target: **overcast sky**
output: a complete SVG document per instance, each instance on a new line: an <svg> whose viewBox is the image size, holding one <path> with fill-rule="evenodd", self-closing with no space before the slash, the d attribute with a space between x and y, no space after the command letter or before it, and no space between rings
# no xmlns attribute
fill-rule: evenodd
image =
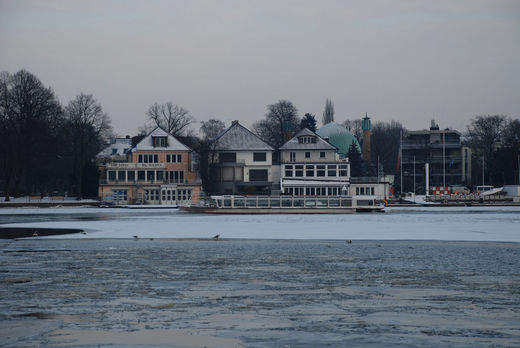
<svg viewBox="0 0 520 348"><path fill-rule="evenodd" d="M409 130L427 128L434 117L440 126L464 130L470 118L478 114L506 114L514 118L520 118L520 1L481 0L411 1L325 1L245 1L109 1L44 1L0 0L0 69L13 73L23 68L33 73L54 90L63 105L80 92L92 93L111 118L115 132L120 135L135 134L145 120L145 112L152 103L170 101L188 109L198 122L193 128L198 130L201 121L213 118L224 120L228 126L235 118L247 126L264 117L267 105L282 99L292 100L302 117L305 112L315 113L320 125L326 97L334 101L336 122L362 117L367 112L374 121L400 120Z"/></svg>

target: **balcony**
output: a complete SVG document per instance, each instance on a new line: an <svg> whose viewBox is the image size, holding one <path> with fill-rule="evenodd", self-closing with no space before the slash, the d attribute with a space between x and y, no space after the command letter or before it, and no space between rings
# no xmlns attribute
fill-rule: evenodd
<svg viewBox="0 0 520 348"><path fill-rule="evenodd" d="M113 180L99 179L99 185L118 185L122 186L137 185L161 185L165 184L182 185L197 185L201 184L201 179L191 180L186 179L181 181L179 180L170 180L166 179L156 180Z"/></svg>

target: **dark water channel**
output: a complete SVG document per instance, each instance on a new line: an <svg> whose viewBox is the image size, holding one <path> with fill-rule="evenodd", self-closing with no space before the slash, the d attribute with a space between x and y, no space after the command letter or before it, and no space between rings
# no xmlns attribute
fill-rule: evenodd
<svg viewBox="0 0 520 348"><path fill-rule="evenodd" d="M520 244L512 243L415 241L355 241L351 244L341 241L208 240L142 239L137 241L122 239L85 240L36 240L0 241L0 346L18 347L33 346L123 346L146 347L154 344L176 347L208 346L281 347L437 347L501 347L520 346Z"/></svg>

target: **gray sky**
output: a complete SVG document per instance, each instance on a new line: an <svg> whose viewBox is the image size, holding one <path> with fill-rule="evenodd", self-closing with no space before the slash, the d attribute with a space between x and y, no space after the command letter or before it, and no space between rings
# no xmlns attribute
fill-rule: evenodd
<svg viewBox="0 0 520 348"><path fill-rule="evenodd" d="M463 130L469 119L478 114L506 114L514 118L520 118L520 1L480 0L456 1L374 1L267 1L196 1L46 1L0 0L0 69L13 73L23 68L33 73L54 90L63 104L81 92L92 93L110 116L115 132L121 135L134 134L145 121L145 111L153 103L171 101L188 109L198 122L212 118L223 119L228 126L235 118L247 126L264 117L267 105L282 99L293 101L302 116L307 112L315 113L320 124L326 97L334 101L336 122L362 117L366 111L376 121L400 120L409 129L427 128L434 117L440 126Z"/></svg>

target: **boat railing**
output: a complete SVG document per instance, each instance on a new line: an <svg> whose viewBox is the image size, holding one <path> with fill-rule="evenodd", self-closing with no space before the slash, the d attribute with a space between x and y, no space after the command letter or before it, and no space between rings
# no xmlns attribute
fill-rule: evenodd
<svg viewBox="0 0 520 348"><path fill-rule="evenodd" d="M242 209L246 208L257 209L290 208L329 208L333 209L348 208L355 208L359 206L374 206L378 205L375 197L369 196L360 197L352 196L242 196L225 195L221 196L211 196L212 201L216 207L231 209L235 208Z"/></svg>

